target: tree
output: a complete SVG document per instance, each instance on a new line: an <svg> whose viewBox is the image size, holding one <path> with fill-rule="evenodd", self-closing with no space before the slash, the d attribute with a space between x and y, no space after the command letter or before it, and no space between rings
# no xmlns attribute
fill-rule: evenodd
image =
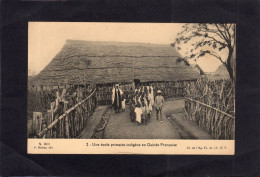
<svg viewBox="0 0 260 177"><path fill-rule="evenodd" d="M183 61L187 63L187 61L192 59L196 60L206 55L210 55L214 57L220 61L226 67L230 77L233 82L234 78L234 74L233 70L234 68L232 65L231 60L236 42L235 39L235 24L205 24L199 23L201 24L186 24L182 27L182 31L178 33L177 37L171 45L174 47L176 46L178 50L182 50L182 47L186 44L189 46L185 53L185 57L177 59L178 62ZM221 55L224 51L228 52L226 56Z"/></svg>

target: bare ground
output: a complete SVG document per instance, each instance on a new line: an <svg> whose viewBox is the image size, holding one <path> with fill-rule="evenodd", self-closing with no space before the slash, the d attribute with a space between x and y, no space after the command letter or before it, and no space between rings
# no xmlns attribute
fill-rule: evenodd
<svg viewBox="0 0 260 177"><path fill-rule="evenodd" d="M103 137L99 138L110 139L212 139L212 137L193 122L188 119L185 114L184 109L184 99L170 99L165 102L165 106L163 108L163 123L156 121L156 112L157 111L153 110L150 120L147 125L139 125L135 122L131 122L130 117L130 109L126 106L125 112L115 113L113 110L104 131ZM88 124L83 131L79 138L84 139L89 139L93 134L95 127L99 124L103 114L108 109L108 106L98 106L96 110Z"/></svg>
<svg viewBox="0 0 260 177"><path fill-rule="evenodd" d="M135 123L131 122L130 117L130 111L127 107L125 112L116 113L113 111L110 118L105 130L103 138L108 139L212 139L210 136L193 122L189 120L185 117L184 108L184 99L170 99L165 102L165 106L163 108L163 123L156 121L156 112L157 111L153 110L150 122L148 122L148 125L143 125L139 126Z"/></svg>
<svg viewBox="0 0 260 177"><path fill-rule="evenodd" d="M125 112L116 113L114 112L112 113L108 123L105 130L104 137L104 138L109 139L181 139L181 137L177 129L176 128L178 127L173 127L172 123L169 121L170 117L168 119L166 115L170 115L175 112L182 110L182 100L177 100L173 101L166 101L163 112L163 121L162 123L157 121L156 118L156 112L154 109L152 113L150 122L148 122L148 125L143 125L139 126L135 123L131 122L130 117L130 111L127 107Z"/></svg>

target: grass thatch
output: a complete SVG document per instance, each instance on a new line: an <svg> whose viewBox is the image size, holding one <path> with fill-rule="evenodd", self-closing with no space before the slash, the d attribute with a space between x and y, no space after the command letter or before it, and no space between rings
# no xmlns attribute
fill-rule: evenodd
<svg viewBox="0 0 260 177"><path fill-rule="evenodd" d="M189 67L182 63L176 63L176 60L180 55L174 48L169 45L148 44L140 43L105 42L96 42L82 41L68 40L62 49L46 67L46 68L37 75L33 80L33 84L38 85L57 85L65 83L73 84L90 83L100 84L118 82L132 82L136 79L139 79L143 82L154 81L165 81L188 80L195 79L201 77L192 67Z"/></svg>
<svg viewBox="0 0 260 177"><path fill-rule="evenodd" d="M228 73L227 69L224 64L223 64L219 66L215 72L208 74L206 74L207 78L208 78L213 81L216 80L226 79L230 79L229 73Z"/></svg>
<svg viewBox="0 0 260 177"><path fill-rule="evenodd" d="M228 79L229 75L229 74L225 65L223 64L219 66L217 70L216 70L214 74L217 75L224 76L222 77L227 77Z"/></svg>

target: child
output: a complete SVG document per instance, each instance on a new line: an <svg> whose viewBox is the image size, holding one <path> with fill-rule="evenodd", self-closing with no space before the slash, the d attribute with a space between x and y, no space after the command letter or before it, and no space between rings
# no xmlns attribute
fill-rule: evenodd
<svg viewBox="0 0 260 177"><path fill-rule="evenodd" d="M150 102L150 103L152 107L154 103L154 99L153 92L152 88L150 88L148 94L148 99Z"/></svg>
<svg viewBox="0 0 260 177"><path fill-rule="evenodd" d="M130 109L130 118L133 123L134 121L136 116L135 115L135 103L134 99L131 99L129 103Z"/></svg>
<svg viewBox="0 0 260 177"><path fill-rule="evenodd" d="M124 96L122 98L122 104L121 102L122 106L122 110L124 113L125 109L125 102L126 100Z"/></svg>
<svg viewBox="0 0 260 177"><path fill-rule="evenodd" d="M141 110L142 108L142 122L145 124L143 125L147 125L147 115L148 117L147 112L148 114L147 109L147 102L145 97L143 94L143 97L141 99L142 105Z"/></svg>
<svg viewBox="0 0 260 177"><path fill-rule="evenodd" d="M141 125L141 120L142 112L141 105L142 104L138 103L136 109L135 107L135 111L134 111L136 115L136 122L139 124L137 125Z"/></svg>
<svg viewBox="0 0 260 177"><path fill-rule="evenodd" d="M151 112L152 114L152 108L151 101L148 100L147 103L148 103L147 110L148 113L148 117L147 117L150 122Z"/></svg>

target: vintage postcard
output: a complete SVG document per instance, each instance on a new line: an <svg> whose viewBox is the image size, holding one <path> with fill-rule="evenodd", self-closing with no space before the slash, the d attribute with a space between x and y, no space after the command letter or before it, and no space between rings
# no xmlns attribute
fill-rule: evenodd
<svg viewBox="0 0 260 177"><path fill-rule="evenodd" d="M236 24L178 23L99 23L77 22L28 22L28 93L27 118L28 154L159 154L234 155L235 151L235 110L236 52Z"/></svg>

